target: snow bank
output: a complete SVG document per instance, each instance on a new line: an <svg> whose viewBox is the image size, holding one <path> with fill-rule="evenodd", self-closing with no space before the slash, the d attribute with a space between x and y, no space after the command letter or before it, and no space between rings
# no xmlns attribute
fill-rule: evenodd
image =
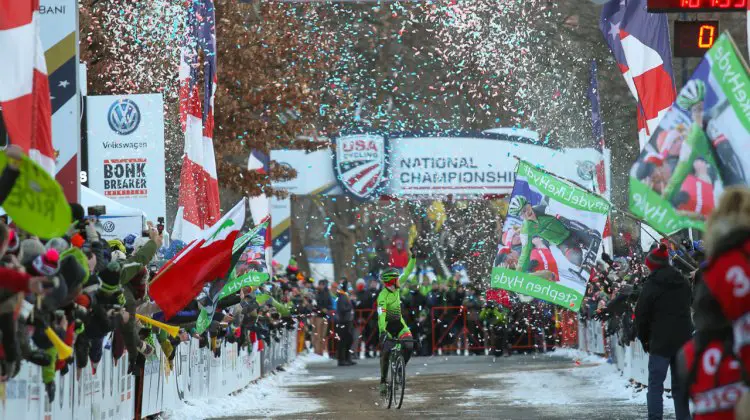
<svg viewBox="0 0 750 420"><path fill-rule="evenodd" d="M286 415L320 410L321 406L315 400L303 397L289 390L290 386L315 383L322 383L328 378L322 377L309 377L301 379L307 371L306 366L310 364L329 363L329 359L313 354L299 357L287 366L284 372L277 373L259 380L237 394L232 396L207 398L183 402L182 406L164 413L165 419L186 420L202 420L207 418L226 417Z"/></svg>

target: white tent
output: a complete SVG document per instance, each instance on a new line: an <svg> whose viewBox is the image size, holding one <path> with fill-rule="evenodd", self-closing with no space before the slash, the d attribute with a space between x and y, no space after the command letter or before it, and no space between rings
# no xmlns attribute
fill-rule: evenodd
<svg viewBox="0 0 750 420"><path fill-rule="evenodd" d="M80 203L88 214L88 207L95 206L106 206L106 214L99 217L101 225L100 233L105 240L118 239L122 239L128 235L133 233L138 238L145 227L146 214L141 210L126 206L102 195L86 187L81 186L81 199Z"/></svg>

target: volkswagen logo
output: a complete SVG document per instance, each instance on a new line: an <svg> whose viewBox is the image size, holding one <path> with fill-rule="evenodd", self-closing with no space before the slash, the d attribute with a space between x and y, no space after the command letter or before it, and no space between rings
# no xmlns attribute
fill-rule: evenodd
<svg viewBox="0 0 750 420"><path fill-rule="evenodd" d="M111 129L117 133L123 135L128 135L135 131L139 126L141 117L139 109L134 101L127 99L123 99L115 102L110 106L108 113L108 122Z"/></svg>
<svg viewBox="0 0 750 420"><path fill-rule="evenodd" d="M107 221L102 224L102 228L105 232L110 233L114 231L115 227L115 226L114 222L110 221Z"/></svg>

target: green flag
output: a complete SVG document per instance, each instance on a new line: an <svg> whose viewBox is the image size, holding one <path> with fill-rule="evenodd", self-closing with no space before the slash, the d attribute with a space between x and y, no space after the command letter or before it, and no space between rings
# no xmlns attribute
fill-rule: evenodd
<svg viewBox="0 0 750 420"><path fill-rule="evenodd" d="M742 184L747 185L750 178L750 154L744 152L750 144L750 79L747 66L728 33L724 33L706 54L688 82L680 92L675 103L665 115L630 171L630 211L661 233L669 235L686 228L704 229L704 223L717 204L725 186Z"/></svg>
<svg viewBox="0 0 750 420"><path fill-rule="evenodd" d="M589 275L598 255L604 228L610 207L609 202L599 196L535 167L527 162L520 161L500 244L491 277L491 287L503 289L544 300L575 311L580 309Z"/></svg>

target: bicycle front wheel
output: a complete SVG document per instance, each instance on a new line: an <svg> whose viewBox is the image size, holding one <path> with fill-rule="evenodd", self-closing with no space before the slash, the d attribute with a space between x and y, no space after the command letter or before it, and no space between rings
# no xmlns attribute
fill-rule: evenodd
<svg viewBox="0 0 750 420"><path fill-rule="evenodd" d="M388 379L387 377L387 386L388 390L386 400L387 398L387 408L390 409L394 400L395 373L393 367L391 366Z"/></svg>
<svg viewBox="0 0 750 420"><path fill-rule="evenodd" d="M394 388L394 404L398 410L401 408L403 401L406 380L405 379L405 366L403 358L399 357L394 370L395 371L394 380L396 384Z"/></svg>

